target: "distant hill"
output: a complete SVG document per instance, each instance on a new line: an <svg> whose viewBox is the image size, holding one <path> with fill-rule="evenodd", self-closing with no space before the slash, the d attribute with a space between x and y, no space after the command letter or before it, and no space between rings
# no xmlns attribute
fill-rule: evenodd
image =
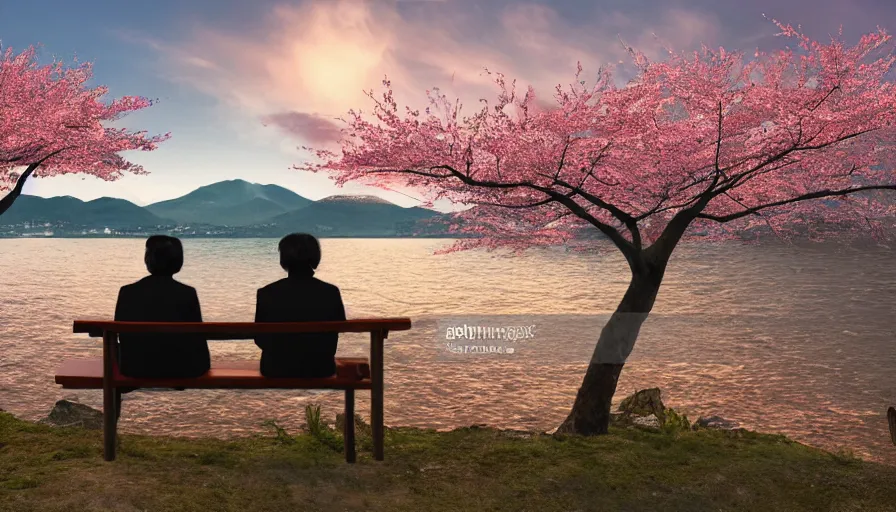
<svg viewBox="0 0 896 512"><path fill-rule="evenodd" d="M201 187L181 197L151 204L146 207L148 211L161 217L170 218L181 224L195 223L222 226L245 226L262 223L275 216L304 207L313 202L283 187L275 185L260 185L237 179L220 182Z"/></svg>
<svg viewBox="0 0 896 512"><path fill-rule="evenodd" d="M160 217L133 203L122 199L104 197L86 202L70 196L47 198L22 194L0 218L0 225L9 225L25 223L40 223L63 224L95 228L147 227L173 224L172 220Z"/></svg>
<svg viewBox="0 0 896 512"><path fill-rule="evenodd" d="M438 211L417 207L404 208L374 196L353 196L338 195L328 197L312 203L306 207L273 217L266 222L272 224L271 232L282 233L300 231L322 236L392 236L412 233L413 227L422 221L442 215Z"/></svg>
<svg viewBox="0 0 896 512"><path fill-rule="evenodd" d="M184 196L142 207L125 200L106 197L86 202L70 196L47 198L23 195L0 218L0 226L19 226L3 229L3 236L26 232L22 223L49 224L57 236L80 235L84 229L101 231L106 228L127 232L170 232L179 235L212 235L230 237L279 237L291 232L299 231L312 233L322 237L390 237L441 236L447 233L450 222L446 214L420 207L405 208L375 196L334 195L317 201L310 200L277 185L259 185L240 180L231 180L202 187Z"/></svg>

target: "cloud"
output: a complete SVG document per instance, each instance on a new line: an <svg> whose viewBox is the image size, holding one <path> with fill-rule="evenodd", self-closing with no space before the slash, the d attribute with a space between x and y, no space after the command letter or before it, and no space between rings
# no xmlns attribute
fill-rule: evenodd
<svg viewBox="0 0 896 512"><path fill-rule="evenodd" d="M340 135L340 127L330 120L318 115L299 112L282 112L263 117L262 122L266 125L273 125L290 135L296 136L305 141L315 144L326 144L339 139Z"/></svg>
<svg viewBox="0 0 896 512"><path fill-rule="evenodd" d="M389 75L399 104L419 108L427 106L425 91L437 86L451 99L459 97L467 114L480 108L479 98L495 99L497 90L484 68L519 79L518 88L534 85L540 106L551 106L556 85L572 83L577 61L583 61L586 81L601 66L627 57L618 37L659 59L664 52L651 33L677 48L688 48L719 37L719 22L712 14L676 8L654 10L649 22L643 13L586 9L574 20L545 5L524 3L473 3L460 0L429 2L367 2L355 0L305 1L296 5L276 5L268 9L260 23L236 32L199 22L179 40L163 41L147 37L137 38L158 53L162 70L171 80L187 85L215 98L252 134L263 120L313 145L334 136L335 132L327 117L343 117L349 109L371 110L372 101L364 92L372 89L378 98L384 75Z"/></svg>
<svg viewBox="0 0 896 512"><path fill-rule="evenodd" d="M233 122L252 137L270 137L274 130L258 130L262 119L279 119L281 131L299 137L321 137L331 133L322 119L344 116L349 109L371 110L372 101L364 92L373 89L378 98L383 77L389 75L399 104L419 108L427 106L425 91L437 86L450 98L459 97L467 113L480 107L479 98L495 99L497 91L485 68L519 79L518 87L535 86L540 106L552 105L556 84L568 85L573 79L577 60L585 67L583 78L589 81L600 66L628 60L620 39L654 59L665 58L663 44L677 50L695 49L701 42L748 50L766 43L783 44L770 36L778 30L760 16L763 11L782 20L801 19L810 35L821 37L841 22L864 31L866 22L882 9L850 9L837 0L818 0L810 10L773 0L756 0L751 3L719 3L710 9L685 0L654 3L592 2L563 0L541 3L504 0L479 1L467 0L310 0L272 5L260 0L257 5L258 18L228 25L230 29L199 19L189 29L164 39L126 34L122 36L152 49L159 57L160 71L172 81L192 87L218 100ZM635 70L624 65L618 69L619 83L625 83Z"/></svg>

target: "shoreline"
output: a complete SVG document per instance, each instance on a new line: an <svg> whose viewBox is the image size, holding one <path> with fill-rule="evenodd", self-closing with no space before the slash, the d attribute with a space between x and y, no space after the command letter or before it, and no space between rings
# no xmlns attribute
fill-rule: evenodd
<svg viewBox="0 0 896 512"><path fill-rule="evenodd" d="M662 391L658 388L650 388L637 391L614 402L614 410L611 414L610 428L621 429L637 429L649 432L689 432L707 430L721 431L737 438L746 434L780 437L809 448L873 463L896 467L896 457L874 456L874 452L853 446L816 444L800 438L805 436L744 428L739 422L724 418L712 413L690 418L685 410L668 407L662 402ZM176 437L180 439L234 441L256 438L270 432L271 424L278 423L299 431L307 430L307 423L279 419L259 419L256 429L225 433L207 432L189 433L153 430L152 425L157 421L144 419L139 423L144 427L133 430L119 424L118 431L124 435ZM59 399L48 415L32 420L21 418L17 419L56 426L76 425L96 429L102 429L102 411L81 403L76 399ZM386 428L412 430L437 434L444 434L465 429L483 429L525 437L556 436L557 425L548 429L497 425L483 422L442 427L430 427L415 425L386 425ZM341 413L336 408L335 421L326 421L320 413L322 403L312 401L304 404L306 421L309 408L317 408L321 424L333 426L340 422ZM365 418L356 412L358 424L365 424ZM157 390L162 394L171 390ZM326 409L332 409L328 403Z"/></svg>
<svg viewBox="0 0 896 512"><path fill-rule="evenodd" d="M599 510L684 510L695 511L782 509L791 510L889 510L896 501L896 468L809 447L780 436L709 429L661 432L613 427L608 435L589 437L495 430L474 426L442 432L396 427L386 429L385 462L372 461L369 434L358 424L358 463L345 464L341 450L341 433L330 426L299 433L275 428L275 433L230 441L159 436L124 435L120 439L119 458L113 462L103 462L101 432L77 427L54 427L20 420L0 411L0 511L43 512L96 509L123 510L334 510L440 511L445 510L542 511Z"/></svg>

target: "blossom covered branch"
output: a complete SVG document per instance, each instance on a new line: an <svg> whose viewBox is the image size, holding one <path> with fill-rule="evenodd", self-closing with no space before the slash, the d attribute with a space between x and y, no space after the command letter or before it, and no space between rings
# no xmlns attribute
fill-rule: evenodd
<svg viewBox="0 0 896 512"><path fill-rule="evenodd" d="M834 38L828 45L813 41L790 26L775 21L783 36L796 40L797 47L768 53L757 51L750 60L741 53L703 48L691 54L670 52L669 59L658 63L629 48L640 73L624 87L615 86L609 69L603 68L591 88L578 81L582 68L576 73L577 85L556 88L556 109L537 110L532 87L521 98L500 73L492 73L499 90L497 102L461 119L461 105L436 91L428 91L431 105L422 112L408 108L401 116L388 79L381 100L368 91L375 104L371 120L360 111L350 111L340 153L323 150L313 152L321 161L302 165L297 169L332 173L338 185L354 181L388 188L397 185L415 188L430 202L441 199L475 207L458 214L455 229L483 236L460 241L456 248L509 246L515 248L573 242L583 227L596 227L628 255L665 237L681 237L694 225L715 239L734 237L739 231L765 223L783 236L810 217L851 229L866 229L872 220L893 214L896 202L866 191L895 191L896 91L888 76L896 58L886 51L892 38L882 30L864 36L854 47Z"/></svg>

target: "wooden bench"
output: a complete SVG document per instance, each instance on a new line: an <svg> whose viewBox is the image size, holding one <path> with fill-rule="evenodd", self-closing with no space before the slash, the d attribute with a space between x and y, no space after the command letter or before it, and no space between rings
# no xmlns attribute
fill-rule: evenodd
<svg viewBox="0 0 896 512"><path fill-rule="evenodd" d="M343 429L346 462L355 462L354 391L359 390L371 390L371 423L374 459L380 461L384 459L383 446L384 436L383 413L383 357L384 343L389 331L409 330L412 322L407 318L389 318L385 319L362 319L337 322L278 323L163 323L74 320L73 332L103 338L103 358L65 360L55 375L55 382L67 389L103 389L104 457L108 462L116 459L118 409L121 387L144 388L228 389L339 389L345 392L345 424ZM261 375L258 361L213 362L211 370L199 378L157 379L134 378L122 375L118 369L116 348L119 333L187 333L204 334L208 340L252 339L258 334L281 334L303 332L370 333L370 358L337 358L337 372L333 377L304 379L290 378L267 378Z"/></svg>

